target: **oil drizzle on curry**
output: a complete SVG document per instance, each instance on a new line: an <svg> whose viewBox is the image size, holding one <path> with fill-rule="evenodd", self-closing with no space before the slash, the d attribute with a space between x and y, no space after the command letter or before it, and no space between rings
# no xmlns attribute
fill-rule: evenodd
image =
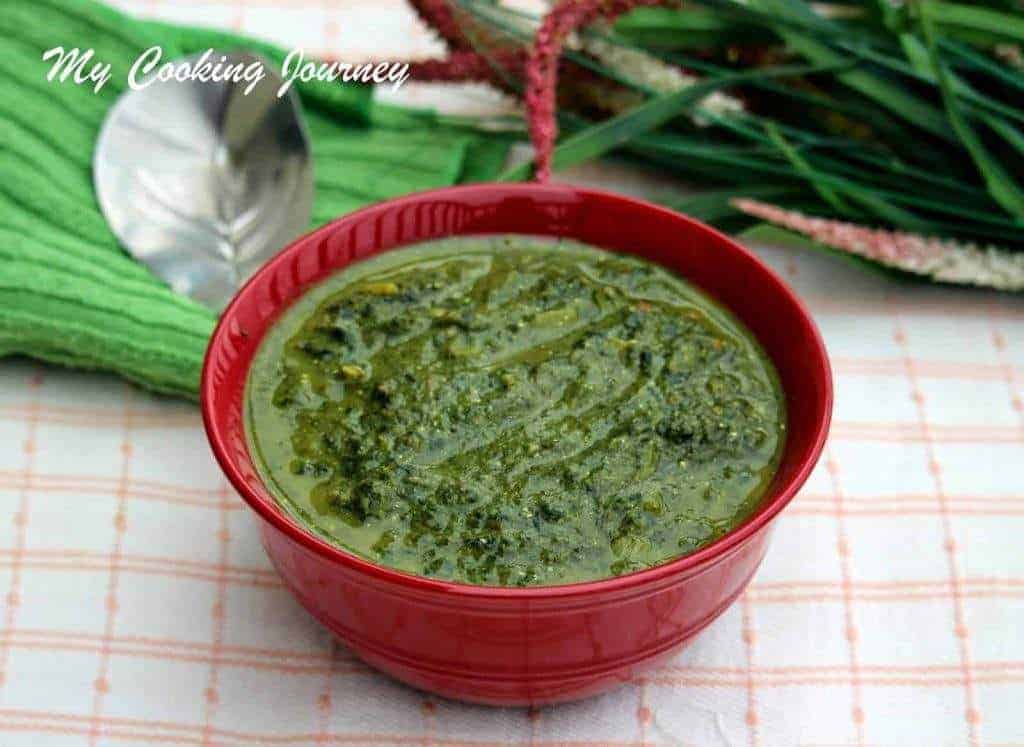
<svg viewBox="0 0 1024 747"><path fill-rule="evenodd" d="M652 263L571 243L506 236L447 240L393 252L349 267L316 288L285 313L259 349L248 383L247 430L260 470L281 503L313 531L364 557L411 573L476 584L545 585L601 578L639 570L694 551L735 527L753 510L773 475L784 439L784 410L776 375L760 348L739 322L686 282Z"/></svg>

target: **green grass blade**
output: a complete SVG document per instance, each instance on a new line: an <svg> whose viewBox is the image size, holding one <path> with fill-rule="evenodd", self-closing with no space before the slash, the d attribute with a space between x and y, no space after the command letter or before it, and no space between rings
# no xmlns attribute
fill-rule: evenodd
<svg viewBox="0 0 1024 747"><path fill-rule="evenodd" d="M738 19L727 11L693 7L683 10L666 7L639 7L619 18L615 24L615 31L626 38L649 49L706 48L736 44L769 43L777 39L771 29Z"/></svg>
<svg viewBox="0 0 1024 747"><path fill-rule="evenodd" d="M654 98L621 114L586 128L567 138L553 150L552 165L557 169L575 165L602 155L628 142L639 134L650 132L678 115L713 91L748 80L771 76L777 77L803 75L810 70L821 69L817 66L777 66L779 67L725 75L702 80L686 88ZM503 181L518 181L529 177L532 167L532 163L526 163L505 172L499 179Z"/></svg>
<svg viewBox="0 0 1024 747"><path fill-rule="evenodd" d="M947 69L947 75L952 91L971 105L972 110L983 109L1024 123L1024 112L1014 108L979 92L953 72ZM900 39L905 53L915 73L923 80L934 85L938 85L937 73L927 46L911 33L902 33Z"/></svg>
<svg viewBox="0 0 1024 747"><path fill-rule="evenodd" d="M1011 215L1019 219L1024 219L1024 192L1009 173L995 158L989 151L962 111L954 93L947 69L938 55L934 31L927 4L922 4L922 22L923 30L937 75L940 89L950 122L981 174L993 199Z"/></svg>
<svg viewBox="0 0 1024 747"><path fill-rule="evenodd" d="M1024 17L1019 13L1004 13L992 9L936 0L921 0L919 7L922 18L927 18L940 26L951 26L1024 42Z"/></svg>
<svg viewBox="0 0 1024 747"><path fill-rule="evenodd" d="M984 120L987 125L1023 156L1024 156L1024 133L1004 120L993 117L985 117Z"/></svg>
<svg viewBox="0 0 1024 747"><path fill-rule="evenodd" d="M791 162L795 169L821 197L828 204L840 213L848 215L856 215L856 211L840 198L838 194L819 179L817 174L783 136L774 122L768 121L765 124L765 130L769 138L778 148L783 155Z"/></svg>
<svg viewBox="0 0 1024 747"><path fill-rule="evenodd" d="M751 142L769 144L774 150L778 147L765 134L766 123L772 123L783 135L795 139L809 151L813 151L818 171L855 177L860 180L896 189L911 190L916 194L930 195L937 199L970 202L982 209L991 201L987 191L975 188L958 180L907 165L884 150L867 147L855 140L839 138L826 138L755 115L736 114L720 115L706 111L701 115L719 126ZM843 159L835 158L825 154L835 154ZM908 184L907 179L915 180L913 184Z"/></svg>
<svg viewBox="0 0 1024 747"><path fill-rule="evenodd" d="M884 107L895 115L935 136L954 142L955 137L942 111L900 87L867 70L856 68L835 74L838 80ZM810 61L819 64L831 64L852 63L851 59L809 36L785 30L782 34L789 46Z"/></svg>
<svg viewBox="0 0 1024 747"><path fill-rule="evenodd" d="M1002 83L1024 90L1024 73L1008 66L1003 65L988 57L979 53L969 46L948 38L938 39L939 49L948 51L976 69L998 79Z"/></svg>
<svg viewBox="0 0 1024 747"><path fill-rule="evenodd" d="M768 135L822 199L842 215L857 216L861 212L853 207L825 182L811 164L800 155L784 138L772 122L765 124ZM923 230L929 227L928 222L919 218L914 214L880 198L869 188L855 187L852 183L841 190L846 197L869 209L871 213L892 224L916 230Z"/></svg>
<svg viewBox="0 0 1024 747"><path fill-rule="evenodd" d="M936 220L929 222L932 232L954 234L969 229L973 232L1000 239L1021 242L1020 226L1001 212L997 214L952 202L941 202L923 197L912 192L898 191L866 186L835 174L817 171L818 180L839 193L861 197L872 195L878 199L917 208L950 218L956 216L958 223ZM689 158L699 158L718 163L730 169L731 173L742 174L745 180L764 177L772 179L797 178L790 164L756 160L704 142L659 133L638 137L630 147L664 165L676 169Z"/></svg>

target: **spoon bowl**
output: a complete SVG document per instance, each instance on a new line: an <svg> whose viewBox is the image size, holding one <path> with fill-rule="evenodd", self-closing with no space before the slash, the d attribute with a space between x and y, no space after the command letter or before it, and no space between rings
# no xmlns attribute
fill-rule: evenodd
<svg viewBox="0 0 1024 747"><path fill-rule="evenodd" d="M256 55L209 52L175 61L176 66L224 60L224 65L262 66L263 78L249 89L250 82L146 79L139 89L126 91L110 110L101 128L92 164L97 198L109 225L126 250L177 291L218 311L265 261L309 227L313 195L313 173L309 141L297 96L291 88L281 97L276 94L283 81L269 62Z"/></svg>

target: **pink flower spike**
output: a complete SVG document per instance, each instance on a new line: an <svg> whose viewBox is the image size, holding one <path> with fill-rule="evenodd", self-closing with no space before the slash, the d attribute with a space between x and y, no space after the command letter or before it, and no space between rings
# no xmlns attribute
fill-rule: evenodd
<svg viewBox="0 0 1024 747"><path fill-rule="evenodd" d="M665 0L559 0L544 18L538 30L526 64L526 86L525 97L530 135L535 149L535 179L543 183L550 178L552 153L558 132L555 118L558 64L566 39L570 33L599 19L611 20L635 7L668 4Z"/></svg>
<svg viewBox="0 0 1024 747"><path fill-rule="evenodd" d="M1024 253L990 245L985 247L906 232L878 229L837 220L814 217L755 200L738 198L731 201L732 205L742 212L807 237L825 246L871 260L883 265L930 278L935 281L992 288L1007 291L1024 291Z"/></svg>

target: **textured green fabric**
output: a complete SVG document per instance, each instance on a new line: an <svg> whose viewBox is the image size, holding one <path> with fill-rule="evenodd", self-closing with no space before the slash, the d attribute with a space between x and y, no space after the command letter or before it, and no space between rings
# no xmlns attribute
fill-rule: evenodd
<svg viewBox="0 0 1024 747"><path fill-rule="evenodd" d="M165 61L213 47L255 49L279 64L286 50L229 33L136 20L90 0L0 0L0 355L23 354L64 365L115 371L154 390L195 397L203 354L216 318L209 310L173 292L121 250L99 210L92 188L91 158L98 129L109 106L126 87L128 67L149 46L161 45ZM374 106L369 88L316 82L295 85L303 101L312 143L316 186L311 228L365 204L415 190L494 177L506 155L508 143L443 124L426 113ZM41 61L43 51L56 46L94 48L98 59L112 64L112 77L102 90L44 79L50 63Z"/></svg>

